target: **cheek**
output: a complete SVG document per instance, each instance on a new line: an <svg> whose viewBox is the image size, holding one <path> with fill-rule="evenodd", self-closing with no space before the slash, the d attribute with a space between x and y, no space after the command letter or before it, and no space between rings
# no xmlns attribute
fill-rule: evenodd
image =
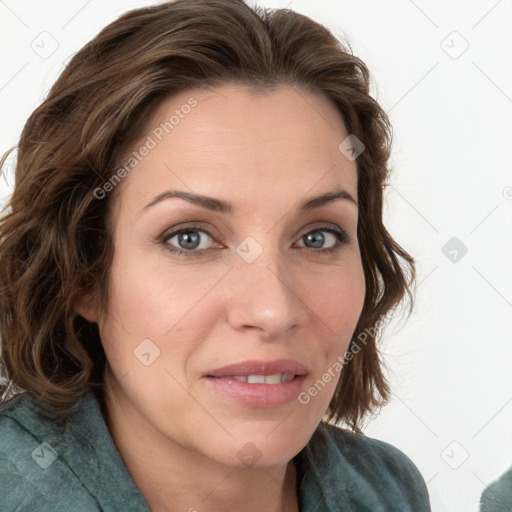
<svg viewBox="0 0 512 512"><path fill-rule="evenodd" d="M343 370L343 361L361 314L365 296L365 279L360 259L355 258L351 265L341 266L325 275L321 279L317 279L318 287L311 287L312 293L309 300L313 307L312 318L316 316L317 320L311 329L319 329L317 352L316 359L321 362L318 366L314 381L304 396L304 400L310 400L310 405L316 413L321 415L329 403Z"/></svg>
<svg viewBox="0 0 512 512"><path fill-rule="evenodd" d="M133 257L126 249L124 253L120 251L121 255L111 264L109 308L100 329L100 334L106 354L118 376L122 375L130 371L134 375L144 371L136 355L148 353L158 355L151 364L151 369L158 369L175 365L175 361L185 361L207 335L214 316L214 308L203 309L208 302L204 298L214 283L219 280L218 270L211 275L206 273L199 275L197 269L175 268L170 271L168 265L162 265L160 261L149 261L147 255L136 254L132 251ZM152 371L151 378L156 374ZM203 315L198 319L197 314Z"/></svg>
<svg viewBox="0 0 512 512"><path fill-rule="evenodd" d="M192 283L187 272L183 272L178 269L174 270L171 278L168 268L163 268L149 263L147 255L137 253L132 250L132 257L128 254L120 257L113 263L111 272L109 310L130 332L145 335L151 334L161 336L171 329L173 325L205 292L208 284Z"/></svg>
<svg viewBox="0 0 512 512"><path fill-rule="evenodd" d="M307 290L308 301L314 314L323 320L331 335L344 338L352 335L362 310L365 296L365 281L361 261L356 259L349 265L341 265L321 275L317 275L308 283L304 285Z"/></svg>
<svg viewBox="0 0 512 512"><path fill-rule="evenodd" d="M309 413L313 417L321 417L327 408L334 393L342 372L344 359L362 310L365 294L365 281L362 266L357 259L355 264L350 266L350 272L347 266L316 280L320 286L310 287L312 291L309 298L313 310L312 317L316 317L317 321L311 329L320 329L324 333L317 337L318 343L316 350L315 358L321 362L317 367L314 377L298 398L300 403L308 407Z"/></svg>

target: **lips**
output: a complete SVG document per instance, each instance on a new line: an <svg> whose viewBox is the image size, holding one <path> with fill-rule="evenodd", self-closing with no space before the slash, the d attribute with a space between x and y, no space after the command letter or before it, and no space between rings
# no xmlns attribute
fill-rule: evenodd
<svg viewBox="0 0 512 512"><path fill-rule="evenodd" d="M273 361L256 360L244 361L208 371L202 378L208 392L213 392L215 396L229 406L235 404L239 406L264 409L283 406L295 402L302 391L309 373L307 368L296 361L288 359L282 359Z"/></svg>
<svg viewBox="0 0 512 512"><path fill-rule="evenodd" d="M267 376L279 374L289 374L297 376L303 376L309 374L308 370L305 366L294 360L286 359L280 359L271 361L259 360L248 360L232 364L206 372L205 377L215 377L219 378L224 377L247 376L254 375Z"/></svg>

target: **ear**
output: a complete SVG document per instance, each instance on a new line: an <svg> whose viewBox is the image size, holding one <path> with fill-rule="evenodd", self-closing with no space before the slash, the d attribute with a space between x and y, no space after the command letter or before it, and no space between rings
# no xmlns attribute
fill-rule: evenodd
<svg viewBox="0 0 512 512"><path fill-rule="evenodd" d="M98 309L96 305L94 300L90 296L86 296L81 298L78 303L76 308L76 312L87 320L92 323L97 323L99 318Z"/></svg>

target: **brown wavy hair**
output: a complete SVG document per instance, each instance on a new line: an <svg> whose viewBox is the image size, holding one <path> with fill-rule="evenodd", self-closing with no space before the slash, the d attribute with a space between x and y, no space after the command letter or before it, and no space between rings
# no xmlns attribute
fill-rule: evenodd
<svg viewBox="0 0 512 512"><path fill-rule="evenodd" d="M46 409L63 418L88 389L101 390L106 359L96 324L88 322L75 311L80 297L89 296L103 309L108 302L107 285L113 250L111 217L112 194L99 201L93 192L110 178L131 145L142 136L151 116L164 100L176 93L223 84L241 84L264 91L281 84L294 86L328 97L340 114L348 131L363 142L366 150L357 158L359 210L358 237L367 289L363 307L351 344L364 332L367 336L361 350L346 364L323 420L343 421L358 433L363 416L388 402L390 390L378 348L382 322L409 296L411 308L413 301L411 290L415 275L413 258L392 239L382 221L383 193L389 174L388 162L392 143L392 128L387 115L370 94L371 76L365 64L354 55L349 42L309 18L287 9L250 8L243 0L179 0L128 12L109 25L75 54L44 100L26 122L18 144L14 189L0 222L0 313L1 361L4 377L1 401L5 402L26 391Z"/></svg>

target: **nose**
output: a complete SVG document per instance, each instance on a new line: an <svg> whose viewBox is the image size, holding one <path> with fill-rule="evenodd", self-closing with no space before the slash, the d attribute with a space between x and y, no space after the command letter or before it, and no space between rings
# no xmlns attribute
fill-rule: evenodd
<svg viewBox="0 0 512 512"><path fill-rule="evenodd" d="M255 260L250 263L242 257L235 262L235 267L231 273L232 284L228 312L228 320L234 330L257 330L258 334L266 339L278 339L283 337L293 330L305 324L308 318L308 308L301 296L304 292L301 280L297 279L297 275L291 267L285 268L278 250L265 249Z"/></svg>

